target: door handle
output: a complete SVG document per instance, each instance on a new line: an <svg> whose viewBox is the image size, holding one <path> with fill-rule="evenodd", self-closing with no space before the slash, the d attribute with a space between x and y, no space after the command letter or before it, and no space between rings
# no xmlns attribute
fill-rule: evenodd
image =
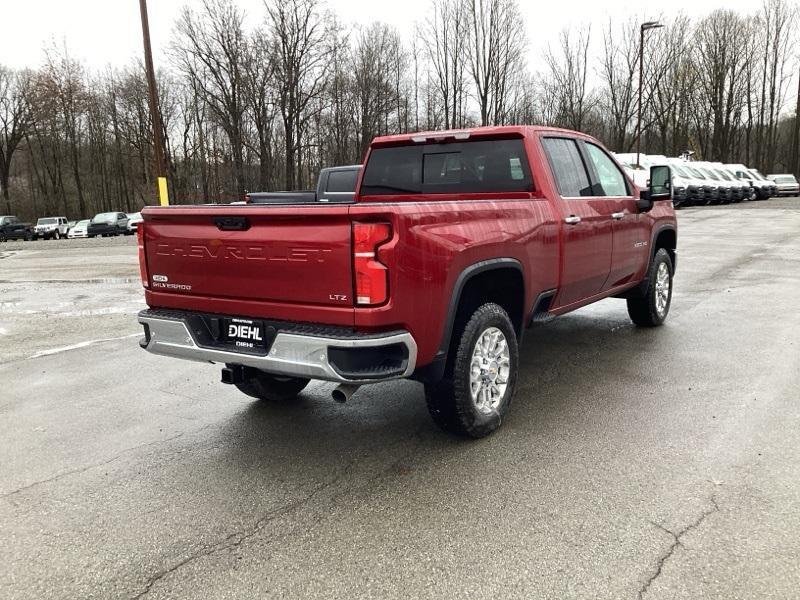
<svg viewBox="0 0 800 600"><path fill-rule="evenodd" d="M620 220L624 218L625 214L624 212L618 212L616 213L612 213L612 215L611 215L614 220Z"/></svg>
<svg viewBox="0 0 800 600"><path fill-rule="evenodd" d="M571 215L569 216L564 218L564 222L567 224L577 224L581 222L581 217L575 215Z"/></svg>

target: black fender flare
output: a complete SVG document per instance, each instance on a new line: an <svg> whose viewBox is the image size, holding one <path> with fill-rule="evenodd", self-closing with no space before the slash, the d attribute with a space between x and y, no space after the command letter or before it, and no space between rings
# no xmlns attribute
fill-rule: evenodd
<svg viewBox="0 0 800 600"><path fill-rule="evenodd" d="M464 288L470 279L487 271L510 268L518 270L523 280L523 290L524 288L525 273L521 262L517 258L507 257L500 257L480 261L465 267L459 274L452 287L439 348L432 362L415 373L414 378L424 381L437 381L441 379L444 373L456 317ZM525 321L525 315L523 315L523 324Z"/></svg>
<svg viewBox="0 0 800 600"><path fill-rule="evenodd" d="M654 229L651 239L650 246L650 256L648 264L648 268L654 258L657 250L655 243L661 233L665 231L672 231L675 236L677 243L677 232L676 228L673 224L669 223ZM677 249L674 249L675 257L673 260L673 273L676 269L677 264Z"/></svg>

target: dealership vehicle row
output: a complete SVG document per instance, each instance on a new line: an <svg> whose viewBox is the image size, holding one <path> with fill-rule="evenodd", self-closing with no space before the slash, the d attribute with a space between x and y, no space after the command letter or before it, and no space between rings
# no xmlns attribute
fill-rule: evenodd
<svg viewBox="0 0 800 600"><path fill-rule="evenodd" d="M689 160L689 156L675 157L630 153L618 153L614 155L633 181L641 188L647 187L648 169L653 166L664 165L670 166L673 172L673 202L676 207L698 205L725 204L768 199L781 196L797 196L800 192L800 185L793 174L771 174L765 177L759 170L740 164L724 164L720 162Z"/></svg>
<svg viewBox="0 0 800 600"><path fill-rule="evenodd" d="M89 238L101 236L131 235L135 233L138 225L143 220L140 213L109 212L96 214L92 219L69 221L63 216L38 218L36 225L24 222L12 215L0 216L0 243L9 240L20 240L33 241L39 239Z"/></svg>

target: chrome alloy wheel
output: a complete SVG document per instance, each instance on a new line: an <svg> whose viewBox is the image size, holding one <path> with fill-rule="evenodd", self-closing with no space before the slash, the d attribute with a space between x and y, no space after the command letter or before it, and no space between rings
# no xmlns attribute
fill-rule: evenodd
<svg viewBox="0 0 800 600"><path fill-rule="evenodd" d="M488 327L478 338L473 351L470 370L470 390L473 403L479 412L483 414L490 414L495 411L503 399L507 390L511 367L509 347L505 336L501 330L495 327Z"/></svg>
<svg viewBox="0 0 800 600"><path fill-rule="evenodd" d="M665 262L661 262L658 267L656 278L655 291L655 297L656 309L659 316L663 317L666 311L669 299L671 286L669 270L668 266Z"/></svg>

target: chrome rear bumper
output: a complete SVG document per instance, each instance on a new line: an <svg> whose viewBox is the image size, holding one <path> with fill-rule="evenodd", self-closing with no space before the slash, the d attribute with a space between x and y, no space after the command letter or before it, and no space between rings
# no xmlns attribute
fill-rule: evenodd
<svg viewBox="0 0 800 600"><path fill-rule="evenodd" d="M199 345L179 311L145 310L139 313L138 321L145 327L145 337L140 340L140 346L151 353L194 361L243 365L278 375L351 383L365 384L411 376L416 366L417 346L412 335L407 330L371 335L353 333L347 337L329 337L279 330L265 356ZM392 369L379 362L374 369L361 368L356 372L348 372L331 360L331 349L338 357L350 350L361 353L361 362L365 353L374 352L377 362L384 351L404 347L404 357Z"/></svg>

